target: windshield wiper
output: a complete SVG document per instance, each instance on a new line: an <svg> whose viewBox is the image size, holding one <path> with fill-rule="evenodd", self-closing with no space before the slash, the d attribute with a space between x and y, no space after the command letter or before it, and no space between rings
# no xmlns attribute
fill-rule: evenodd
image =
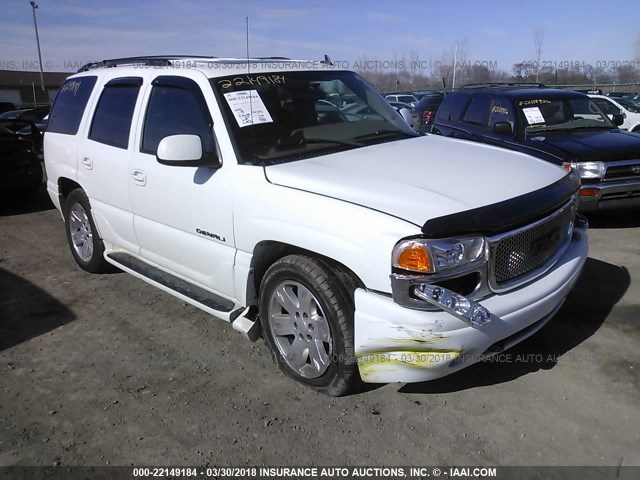
<svg viewBox="0 0 640 480"><path fill-rule="evenodd" d="M581 126L572 128L573 130L588 129L610 129L617 128L614 126L609 126L601 125L599 126Z"/></svg>
<svg viewBox="0 0 640 480"><path fill-rule="evenodd" d="M298 144L302 145L309 144L324 144L322 143L331 144L342 145L356 147L362 147L365 145L358 142L342 140L331 139L316 137L312 137L310 138L302 138L298 140Z"/></svg>
<svg viewBox="0 0 640 480"><path fill-rule="evenodd" d="M359 139L375 136L386 135L396 134L400 134L412 137L420 136L416 133L415 135L409 132L408 132L402 130L382 129L376 131L363 135L354 138Z"/></svg>
<svg viewBox="0 0 640 480"><path fill-rule="evenodd" d="M573 126L575 127L551 128L547 128L537 129L533 131L527 131L528 135L534 135L540 132L568 132L581 130L586 129L611 129L615 127L601 126Z"/></svg>

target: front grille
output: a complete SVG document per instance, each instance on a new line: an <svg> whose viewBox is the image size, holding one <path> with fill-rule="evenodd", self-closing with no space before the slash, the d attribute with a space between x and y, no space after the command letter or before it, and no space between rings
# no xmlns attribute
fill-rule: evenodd
<svg viewBox="0 0 640 480"><path fill-rule="evenodd" d="M499 290L516 286L527 281L538 273L549 267L555 256L569 241L575 215L575 198L560 209L549 216L532 224L504 234L489 238L490 256L490 285L493 290Z"/></svg>
<svg viewBox="0 0 640 480"><path fill-rule="evenodd" d="M604 179L607 181L614 181L632 179L640 179L640 160L638 160L637 163L633 163L628 165L623 165L611 166L607 167Z"/></svg>

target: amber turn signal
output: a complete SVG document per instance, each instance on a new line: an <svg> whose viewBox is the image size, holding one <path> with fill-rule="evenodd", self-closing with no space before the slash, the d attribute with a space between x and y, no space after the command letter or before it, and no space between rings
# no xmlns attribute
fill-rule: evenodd
<svg viewBox="0 0 640 480"><path fill-rule="evenodd" d="M397 266L401 268L414 271L429 272L433 272L433 265L430 254L424 245L414 244L402 251L398 257Z"/></svg>
<svg viewBox="0 0 640 480"><path fill-rule="evenodd" d="M599 194L599 189L593 188L583 188L579 190L579 196L591 197L596 196Z"/></svg>

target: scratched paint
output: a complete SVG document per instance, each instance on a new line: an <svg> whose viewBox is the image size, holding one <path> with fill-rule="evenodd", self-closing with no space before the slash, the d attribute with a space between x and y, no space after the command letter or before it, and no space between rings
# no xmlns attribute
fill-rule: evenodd
<svg viewBox="0 0 640 480"><path fill-rule="evenodd" d="M447 340L447 337L437 336L422 336L422 337L413 335L411 338L382 338L376 339L376 343L380 343L390 345L413 345L417 344L424 345L435 345L444 341ZM394 351L396 348L394 346Z"/></svg>
<svg viewBox="0 0 640 480"><path fill-rule="evenodd" d="M375 373L383 371L389 372L394 370L394 367L401 366L406 366L414 368L428 369L450 364L453 361L460 356L461 352L454 350L431 350L427 351L405 350L382 351L362 353L357 356L357 360L360 371L363 378Z"/></svg>

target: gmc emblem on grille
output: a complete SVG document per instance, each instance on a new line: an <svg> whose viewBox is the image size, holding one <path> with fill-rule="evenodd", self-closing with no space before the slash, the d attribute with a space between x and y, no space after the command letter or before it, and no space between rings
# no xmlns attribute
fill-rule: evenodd
<svg viewBox="0 0 640 480"><path fill-rule="evenodd" d="M552 230L546 234L538 238L531 243L531 253L536 254L550 250L556 242L560 240L561 235L561 231L559 227L557 227Z"/></svg>

